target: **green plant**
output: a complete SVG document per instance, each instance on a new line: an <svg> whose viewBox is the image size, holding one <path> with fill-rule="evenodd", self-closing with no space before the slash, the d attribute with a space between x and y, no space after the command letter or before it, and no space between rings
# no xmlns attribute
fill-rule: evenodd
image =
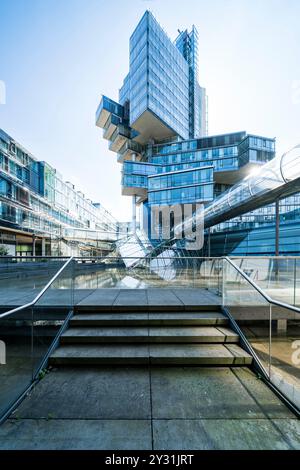
<svg viewBox="0 0 300 470"><path fill-rule="evenodd" d="M47 369L43 369L39 372L38 379L41 380L46 376L46 375L49 371Z"/></svg>

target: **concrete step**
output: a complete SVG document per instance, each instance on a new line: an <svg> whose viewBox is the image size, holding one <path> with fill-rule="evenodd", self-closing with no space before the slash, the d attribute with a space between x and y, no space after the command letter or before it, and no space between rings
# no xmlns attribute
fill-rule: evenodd
<svg viewBox="0 0 300 470"><path fill-rule="evenodd" d="M99 313L92 313L88 312L74 315L70 321L70 326L74 327L83 326L133 326L156 325L182 325L180 326L189 325L207 326L214 325L224 325L228 324L228 319L222 314L218 312L184 312L136 313L111 313L107 312Z"/></svg>
<svg viewBox="0 0 300 470"><path fill-rule="evenodd" d="M132 345L120 344L117 347L115 344L105 345L86 344L70 345L65 344L56 349L50 358L50 364L55 365L133 365L151 364L156 365L183 365L220 366L241 366L250 365L252 361L252 357L237 345L207 344L172 344L140 345L136 344Z"/></svg>
<svg viewBox="0 0 300 470"><path fill-rule="evenodd" d="M195 303L187 304L177 304L171 305L159 303L160 304L152 304L150 303L146 304L143 302L140 304L130 303L118 304L114 304L110 305L106 304L101 305L97 304L76 305L74 310L76 314L85 313L107 313L109 307L110 312L123 313L139 313L158 312L156 313L165 312L216 312L220 308L220 304L206 304L202 305Z"/></svg>
<svg viewBox="0 0 300 470"><path fill-rule="evenodd" d="M239 336L229 328L222 327L192 326L162 326L158 327L152 326L150 327L71 327L61 336L61 344L72 343L72 344L85 343L167 343L239 343Z"/></svg>

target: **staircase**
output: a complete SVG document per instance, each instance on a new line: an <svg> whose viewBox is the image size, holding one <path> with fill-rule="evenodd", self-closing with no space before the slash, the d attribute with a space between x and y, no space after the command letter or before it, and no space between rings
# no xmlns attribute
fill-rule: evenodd
<svg viewBox="0 0 300 470"><path fill-rule="evenodd" d="M117 250L120 255L121 256L126 267L132 267L137 264L141 261L145 259L148 254L153 250L153 248L149 240L142 230L138 229L135 234L129 235L125 240L121 240L116 243Z"/></svg>
<svg viewBox="0 0 300 470"><path fill-rule="evenodd" d="M239 336L228 327L228 320L217 307L206 305L190 311L184 309L173 311L171 306L156 307L149 312L146 307L134 313L132 307L122 306L122 310L106 311L101 307L76 307L75 313L69 323L69 327L61 337L60 346L55 350L50 359L50 364L55 365L144 365L148 364L157 365L178 365L187 366L191 365L212 366L240 366L251 365L252 357L239 346Z"/></svg>

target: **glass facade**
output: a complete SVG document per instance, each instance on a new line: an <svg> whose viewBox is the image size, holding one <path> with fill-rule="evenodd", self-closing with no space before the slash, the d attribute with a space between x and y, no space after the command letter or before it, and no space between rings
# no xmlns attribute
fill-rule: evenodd
<svg viewBox="0 0 300 470"><path fill-rule="evenodd" d="M154 175L149 178L148 191L159 190L166 188L189 186L197 185L202 183L213 182L213 175L212 168L205 168L203 169L190 170L186 170L178 172L167 173L163 175Z"/></svg>
<svg viewBox="0 0 300 470"><path fill-rule="evenodd" d="M244 177L245 168L249 172L274 158L275 154L275 140L259 136L249 135L243 132L199 138L139 146L140 161L123 160L122 185L127 190L123 194L141 196L140 188L144 188L143 202L149 210L154 205L168 205L200 202L207 204L224 192L232 187L234 182L240 180ZM125 145L127 151L132 141L128 141Z"/></svg>
<svg viewBox="0 0 300 470"><path fill-rule="evenodd" d="M148 64L148 89L149 109L155 113L159 118L171 128L182 138L189 138L189 68L187 62L162 29L151 13L147 14L149 31L148 34Z"/></svg>
<svg viewBox="0 0 300 470"><path fill-rule="evenodd" d="M153 175L148 178L148 205L169 205L200 202L212 200L213 198L213 169L210 167L206 168L200 168L168 173L161 175Z"/></svg>
<svg viewBox="0 0 300 470"><path fill-rule="evenodd" d="M190 33L186 32L173 42L164 31L150 11L146 11L131 36L129 43L129 72L126 76L119 91L119 104L104 96L96 112L96 122L98 126L103 128L108 117L109 112L129 121L125 124L131 126L137 131L137 135L130 138L145 143L151 138L157 141L172 136L182 139L187 139L206 135L207 131L206 91L198 84L198 34L195 26ZM144 135L145 125L148 129L147 136ZM143 116L143 123L138 121ZM118 151L111 146L112 151Z"/></svg>
<svg viewBox="0 0 300 470"><path fill-rule="evenodd" d="M251 198L259 193L265 182L258 182L250 188L247 183L237 192L232 189L238 182L246 181L265 164L275 158L275 139L249 134L244 131L212 136L207 136L207 102L206 91L199 84L198 61L198 32L195 26L180 32L173 43L150 12L146 11L130 38L130 52L129 71L119 92L119 104L103 97L102 110L97 112L97 125L106 130L105 138L111 140L110 149L118 153L118 160L122 165L122 176L123 194L138 197L138 203L144 206L143 213L151 210L151 206L163 204L169 205L202 202L206 207L226 192L230 195L229 204L239 204L246 194ZM257 231L274 222L275 211L274 204L268 205L214 226L212 231L216 239L232 236L233 241L239 229ZM294 223L299 216L300 206L299 195L284 198L280 204L281 223ZM280 170L292 171L285 160ZM119 125L112 116L108 122L109 113L120 118ZM173 132L165 137L165 129L169 129ZM228 242L228 254L231 249Z"/></svg>
<svg viewBox="0 0 300 470"><path fill-rule="evenodd" d="M85 229L90 228L103 231L117 231L117 222L111 214L98 204L97 207L69 182L64 182L60 174L47 163L36 159L10 136L0 129L0 221L1 227L12 228L43 236L54 237L61 236L64 228L72 227Z"/></svg>
<svg viewBox="0 0 300 470"><path fill-rule="evenodd" d="M130 38L130 70L119 93L119 102L125 104L128 100L130 104L130 125L134 126L135 122L146 110L150 111L179 136L183 138L189 138L189 65L178 49L168 37L150 12L147 11L144 15Z"/></svg>
<svg viewBox="0 0 300 470"><path fill-rule="evenodd" d="M213 184L207 184L203 185L184 187L176 189L171 189L159 191L149 192L148 199L149 204L154 205L163 205L186 204L192 204L198 201L208 201L213 199Z"/></svg>
<svg viewBox="0 0 300 470"><path fill-rule="evenodd" d="M189 136L190 138L203 136L207 134L207 119L206 115L207 113L206 92L204 88L200 87L198 80L198 32L194 24L190 33L186 30L179 33L179 35L175 41L176 46L183 56L188 64L189 68Z"/></svg>
<svg viewBox="0 0 300 470"><path fill-rule="evenodd" d="M129 83L130 85L129 89L130 111L130 124L132 124L137 118L147 107L147 91L148 69L148 15L145 14L133 34L130 39L130 62Z"/></svg>

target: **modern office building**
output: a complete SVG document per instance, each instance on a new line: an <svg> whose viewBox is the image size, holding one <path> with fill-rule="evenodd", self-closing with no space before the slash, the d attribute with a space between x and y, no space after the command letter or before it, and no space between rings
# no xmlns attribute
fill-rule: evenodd
<svg viewBox="0 0 300 470"><path fill-rule="evenodd" d="M99 253L101 251L100 240L113 239L118 229L117 221L101 204L93 203L81 192L76 190L73 184L64 181L58 171L44 161L39 161L14 139L6 133L0 129L0 245L3 252L14 256L39 255L53 255L70 254L70 244L77 249L74 253L89 252L93 245L89 240L89 232L105 234L98 238L98 247L94 242L94 252ZM105 251L105 245L101 246Z"/></svg>
<svg viewBox="0 0 300 470"><path fill-rule="evenodd" d="M130 50L129 71L119 92L119 102L122 107L123 113L122 117L130 127L133 140L143 144L148 143L149 139L160 140L179 136L183 139L198 137L206 135L206 97L205 90L198 85L198 36L195 26L189 34L187 30L180 33L174 44L169 38L150 12L146 11L138 25L130 38Z"/></svg>
<svg viewBox="0 0 300 470"><path fill-rule="evenodd" d="M298 194L279 200L279 209L278 246L276 248L276 212L274 203L219 224L211 228L209 236L206 237L203 255L221 256L230 254L234 256L248 256L246 255L258 256L262 255L269 256L277 255L298 256L300 252L300 194Z"/></svg>
<svg viewBox="0 0 300 470"><path fill-rule="evenodd" d="M198 84L198 34L196 28L180 32L175 41L171 41L150 12L146 11L130 39L130 60L129 71L120 90L118 103L103 95L96 113L96 126L103 128L103 137L110 141L109 149L117 153L117 159L122 165L122 194L132 197L133 204L132 227L136 233L136 206L140 206L141 228L147 227L147 235L150 240L151 212L153 206L169 206L200 203L208 205L225 191L275 157L275 139L249 134L244 131L207 137L207 110L205 89ZM266 247L269 254L274 254L274 240L261 243L265 227L275 223L275 205L272 204L215 226L208 230L203 253L214 255L233 253L254 254L263 253ZM300 199L297 195L280 201L281 220L294 220ZM298 247L289 245L293 254ZM251 237L256 238L254 242L250 241Z"/></svg>

